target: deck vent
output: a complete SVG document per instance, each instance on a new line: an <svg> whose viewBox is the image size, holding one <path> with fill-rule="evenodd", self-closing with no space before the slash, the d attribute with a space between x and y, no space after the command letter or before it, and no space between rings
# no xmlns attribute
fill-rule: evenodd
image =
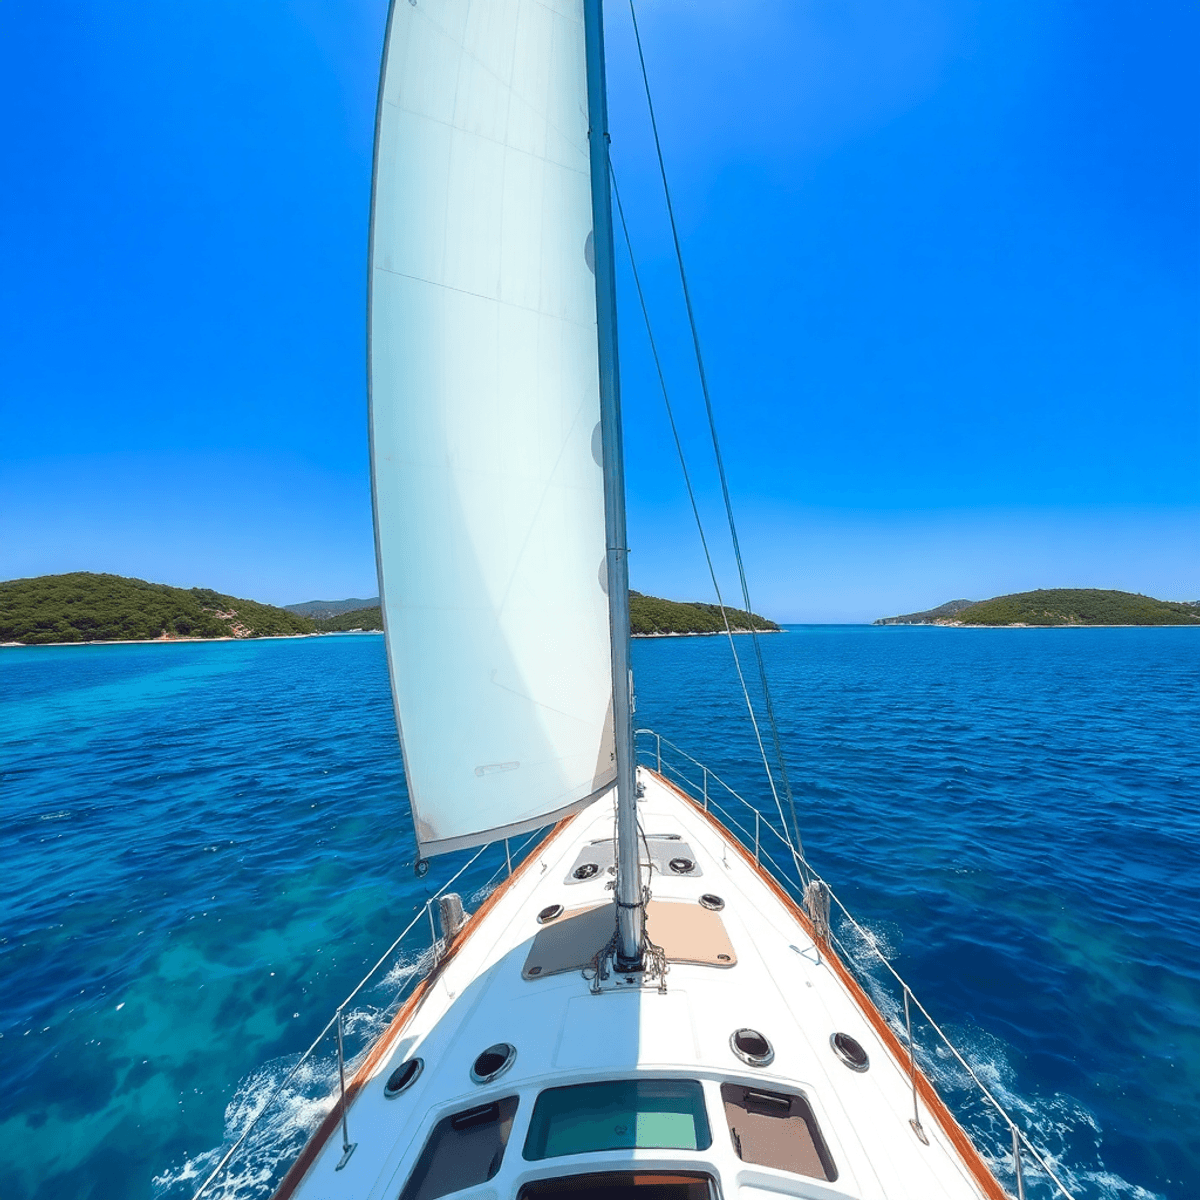
<svg viewBox="0 0 1200 1200"><path fill-rule="evenodd" d="M830 1039L830 1043L836 1055L847 1067L857 1072L865 1072L869 1067L869 1057L862 1045L854 1037L842 1032L835 1032Z"/></svg>
<svg viewBox="0 0 1200 1200"><path fill-rule="evenodd" d="M472 1065L470 1074L473 1081L478 1084L490 1083L509 1069L516 1057L516 1049L511 1043L498 1043L489 1047L478 1056Z"/></svg>
<svg viewBox="0 0 1200 1200"><path fill-rule="evenodd" d="M562 904L556 903L543 908L537 915L537 920L539 924L545 924L556 919L564 913L564 908Z"/></svg>
<svg viewBox="0 0 1200 1200"><path fill-rule="evenodd" d="M725 905L723 898L714 894L708 893L700 895L699 903L704 907L714 911L719 911L723 909Z"/></svg>
<svg viewBox="0 0 1200 1200"><path fill-rule="evenodd" d="M695 868L695 864L692 860L685 857L676 857L669 860L669 865L672 871L679 874L687 874L692 872Z"/></svg>
<svg viewBox="0 0 1200 1200"><path fill-rule="evenodd" d="M591 878L597 874L599 870L598 864L589 862L579 865L573 872L574 879L585 880Z"/></svg>
<svg viewBox="0 0 1200 1200"><path fill-rule="evenodd" d="M385 1097L389 1099L396 1097L414 1084L422 1072L424 1064L423 1059L418 1056L407 1060L401 1064L391 1073L386 1082L384 1092Z"/></svg>
<svg viewBox="0 0 1200 1200"><path fill-rule="evenodd" d="M730 1037L730 1046L737 1057L749 1065L756 1067L765 1067L774 1060L774 1049L764 1034L752 1029L744 1028L735 1031Z"/></svg>

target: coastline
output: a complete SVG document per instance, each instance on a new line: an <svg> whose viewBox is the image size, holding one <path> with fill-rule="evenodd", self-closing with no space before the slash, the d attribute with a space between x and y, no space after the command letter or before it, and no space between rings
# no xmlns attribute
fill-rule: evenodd
<svg viewBox="0 0 1200 1200"><path fill-rule="evenodd" d="M683 637L722 637L727 635L725 629L715 631L702 631L642 633L631 633L630 638L660 638ZM764 630L734 629L727 632L737 635L741 635L754 633L767 634L785 633L785 629Z"/></svg>
<svg viewBox="0 0 1200 1200"><path fill-rule="evenodd" d="M354 630L350 631L334 631L284 635L267 635L248 637L167 638L98 640L40 643L6 642L0 644L0 649L18 648L31 649L58 647L86 647L124 645L169 645L232 642L242 643L272 640L291 640L337 636L356 636L364 634L382 635L383 630Z"/></svg>
<svg viewBox="0 0 1200 1200"><path fill-rule="evenodd" d="M8 642L0 643L0 649L26 649L142 645L188 645L223 642L251 642L349 636L382 636L383 630L348 630L253 637L124 639L38 643ZM973 630L1027 629L1036 630L1067 629L1105 629L1200 628L1199 621L1192 625L1168 623L1157 624L1080 624L1036 625L1015 623L1007 625L989 625L946 622L898 622L881 625L863 623L865 627L886 628L935 628ZM632 633L630 638L649 639L693 637L726 637L723 631L697 632ZM746 629L730 630L733 635L764 634L781 634L789 631L785 628L753 631Z"/></svg>
<svg viewBox="0 0 1200 1200"><path fill-rule="evenodd" d="M1200 628L1200 620L1190 624L1168 622L1156 623L1122 624L1077 623L1043 624L1014 623L1001 625L991 625L943 621L934 622L890 622L882 624L871 623L873 627L885 628L890 627L925 628L978 629L1084 629L1112 628L1131 629L1154 628Z"/></svg>
<svg viewBox="0 0 1200 1200"><path fill-rule="evenodd" d="M77 641L41 643L5 642L0 644L0 649L32 649L58 647L87 647L125 645L164 645L197 644L224 642L251 642L271 640L287 640L339 636L382 635L383 630L347 630L285 635L265 635L258 637L162 638ZM700 631L688 632L638 633L630 634L631 638L719 637L725 636L725 630L706 632ZM751 631L747 629L733 629L731 633L741 635L757 632L761 634L774 634L788 632L784 629Z"/></svg>

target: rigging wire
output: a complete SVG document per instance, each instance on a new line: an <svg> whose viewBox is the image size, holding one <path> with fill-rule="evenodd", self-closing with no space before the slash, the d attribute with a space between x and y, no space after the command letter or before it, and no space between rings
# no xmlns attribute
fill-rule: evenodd
<svg viewBox="0 0 1200 1200"><path fill-rule="evenodd" d="M697 324L687 279L682 251L649 82L634 0L629 0L632 22L659 167L697 366L733 549L737 565L743 600L748 614L753 612L732 506L703 359ZM770 694L761 647L751 619L749 623L768 720L782 784L791 814L797 847L800 843L799 824ZM768 765L768 780L778 806L779 800L773 776Z"/></svg>
<svg viewBox="0 0 1200 1200"><path fill-rule="evenodd" d="M658 378L686 489L732 654L739 683L741 687L758 747L789 847L794 856L803 854L794 843L774 782L766 749L746 682L692 483L674 413L639 273L614 171L610 166L610 178L620 224Z"/></svg>

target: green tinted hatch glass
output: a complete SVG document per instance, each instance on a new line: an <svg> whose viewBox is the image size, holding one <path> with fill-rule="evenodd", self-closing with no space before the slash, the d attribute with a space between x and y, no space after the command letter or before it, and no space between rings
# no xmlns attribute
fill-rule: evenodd
<svg viewBox="0 0 1200 1200"><path fill-rule="evenodd" d="M549 1089L538 1095L523 1152L524 1159L535 1160L597 1151L640 1148L698 1150L708 1149L711 1139L700 1083L690 1080L620 1080Z"/></svg>

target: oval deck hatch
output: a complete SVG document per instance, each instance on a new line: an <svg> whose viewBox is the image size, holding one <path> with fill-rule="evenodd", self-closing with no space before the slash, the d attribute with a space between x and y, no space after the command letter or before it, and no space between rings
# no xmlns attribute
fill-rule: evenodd
<svg viewBox="0 0 1200 1200"><path fill-rule="evenodd" d="M384 1092L386 1098L393 1098L412 1086L420 1075L423 1069L423 1058L415 1057L400 1064L389 1076L386 1082Z"/></svg>
<svg viewBox="0 0 1200 1200"><path fill-rule="evenodd" d="M473 1081L479 1084L489 1083L504 1073L512 1064L516 1056L516 1048L510 1043L498 1043L489 1047L476 1057L472 1065L470 1074Z"/></svg>
<svg viewBox="0 0 1200 1200"><path fill-rule="evenodd" d="M850 1035L842 1032L836 1032L831 1036L830 1043L835 1053L846 1066L857 1072L865 1072L869 1067L869 1056L861 1044Z"/></svg>
<svg viewBox="0 0 1200 1200"><path fill-rule="evenodd" d="M765 1067L774 1060L774 1050L769 1040L759 1031L743 1027L732 1034L730 1040L730 1046L737 1057L749 1065L757 1067Z"/></svg>

